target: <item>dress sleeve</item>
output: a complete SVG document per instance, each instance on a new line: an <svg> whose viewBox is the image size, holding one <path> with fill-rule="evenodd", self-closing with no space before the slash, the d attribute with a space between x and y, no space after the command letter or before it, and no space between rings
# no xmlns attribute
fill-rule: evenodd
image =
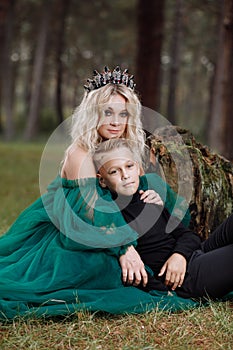
<svg viewBox="0 0 233 350"><path fill-rule="evenodd" d="M137 238L137 233L130 228L124 221L122 216L114 202L109 200L106 196L102 198L101 193L98 189L99 185L96 178L89 178L77 180L67 180L58 177L55 183L49 186L47 195L44 199L44 205L50 219L59 231L63 244L70 249L87 250L104 250L109 254L119 256L126 250L129 245L134 244Z"/></svg>
<svg viewBox="0 0 233 350"><path fill-rule="evenodd" d="M156 191L160 196L164 203L164 207L169 211L169 213L178 218L182 222L185 227L189 227L191 217L190 215L189 206L185 198L179 195L174 191L172 189L160 176L154 173L150 173L140 177L140 187L144 190L148 189L152 189Z"/></svg>

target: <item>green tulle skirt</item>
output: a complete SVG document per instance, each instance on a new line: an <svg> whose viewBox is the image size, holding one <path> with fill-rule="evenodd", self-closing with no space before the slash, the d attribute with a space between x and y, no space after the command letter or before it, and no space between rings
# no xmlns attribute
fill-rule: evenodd
<svg viewBox="0 0 233 350"><path fill-rule="evenodd" d="M163 292L154 291L146 293L134 287L123 287L121 279L121 269L119 263L119 257L130 244L136 244L137 234L126 225L115 205L108 196L107 192L101 192L95 178L90 178L79 181L62 179L59 175L50 185L47 192L25 210L21 214L6 234L0 238L0 319L11 319L18 315L32 315L41 316L66 315L80 310L99 311L117 314L128 313L141 313L156 308L174 311L199 306L198 302L188 299L179 298L175 293L169 295ZM148 186L153 186L157 189L164 201L168 198L167 205L171 210L176 200L169 195L167 185L155 174L141 177L141 188Z"/></svg>

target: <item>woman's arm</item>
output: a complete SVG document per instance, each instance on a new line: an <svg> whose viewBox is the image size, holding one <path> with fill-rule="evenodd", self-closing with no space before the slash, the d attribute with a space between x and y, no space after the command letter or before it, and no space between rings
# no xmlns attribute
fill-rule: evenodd
<svg viewBox="0 0 233 350"><path fill-rule="evenodd" d="M88 152L79 147L75 147L75 148L69 150L65 159L61 172L61 176L70 180L73 180L83 178L96 177L96 171L93 162L92 158L88 153Z"/></svg>

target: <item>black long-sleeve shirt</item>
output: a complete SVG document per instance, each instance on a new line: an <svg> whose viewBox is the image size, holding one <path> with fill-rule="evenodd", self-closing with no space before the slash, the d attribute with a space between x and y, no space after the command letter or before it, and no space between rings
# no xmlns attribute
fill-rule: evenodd
<svg viewBox="0 0 233 350"><path fill-rule="evenodd" d="M167 210L167 209L157 205L144 203L140 198L139 192L136 192L130 201L125 197L118 197L116 201L121 210L123 216L126 221L140 236L138 239L138 243L136 248L144 263L151 268L156 276L167 259L174 253L178 253L184 256L188 261L194 251L200 248L201 241L199 236L186 227L177 219L171 216ZM172 229L170 233L167 232L168 228L172 225Z"/></svg>

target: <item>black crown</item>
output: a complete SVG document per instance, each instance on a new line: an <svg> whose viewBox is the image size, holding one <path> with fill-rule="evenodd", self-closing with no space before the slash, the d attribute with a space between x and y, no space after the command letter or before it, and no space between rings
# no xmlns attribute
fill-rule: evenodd
<svg viewBox="0 0 233 350"><path fill-rule="evenodd" d="M100 73L96 70L93 71L93 79L87 79L87 84L83 86L87 91L88 92L98 89L110 83L115 84L123 84L130 88L131 88L133 91L136 85L133 80L134 76L133 75L129 75L128 69L126 69L122 72L119 66L118 66L111 72L109 68L106 65L102 73Z"/></svg>

